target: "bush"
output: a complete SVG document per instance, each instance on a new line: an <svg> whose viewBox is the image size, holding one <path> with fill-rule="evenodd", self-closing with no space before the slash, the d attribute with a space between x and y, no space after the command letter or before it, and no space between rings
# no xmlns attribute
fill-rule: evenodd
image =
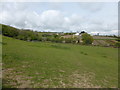
<svg viewBox="0 0 120 90"><path fill-rule="evenodd" d="M86 33L82 34L83 45L84 44L89 45L87 44L92 44L93 40L93 37L89 34Z"/></svg>
<svg viewBox="0 0 120 90"><path fill-rule="evenodd" d="M72 38L66 38L65 41L67 43L71 43L72 42Z"/></svg>
<svg viewBox="0 0 120 90"><path fill-rule="evenodd" d="M120 48L120 42L118 42L115 44L115 48L116 47Z"/></svg>

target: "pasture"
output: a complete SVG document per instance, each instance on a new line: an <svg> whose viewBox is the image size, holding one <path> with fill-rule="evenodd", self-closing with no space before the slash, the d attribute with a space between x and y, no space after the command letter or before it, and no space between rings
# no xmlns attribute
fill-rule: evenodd
<svg viewBox="0 0 120 90"><path fill-rule="evenodd" d="M90 88L101 87L105 88L116 87L118 86L118 49L116 48L106 47L90 46L86 46L70 44L55 43L45 42L28 42L15 39L3 36L2 49L2 55L3 61L2 59L3 71L3 88L9 87L28 88L26 87L33 88Z"/></svg>

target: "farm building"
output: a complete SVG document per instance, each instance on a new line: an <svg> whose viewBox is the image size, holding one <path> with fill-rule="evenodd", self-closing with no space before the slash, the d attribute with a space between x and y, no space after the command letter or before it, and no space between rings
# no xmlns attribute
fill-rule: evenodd
<svg viewBox="0 0 120 90"><path fill-rule="evenodd" d="M78 37L78 41L77 39L76 43L82 43L83 42L82 39L82 34L87 32L83 31L81 31L81 33L78 33L74 34L74 38L76 36Z"/></svg>
<svg viewBox="0 0 120 90"><path fill-rule="evenodd" d="M67 38L74 38L73 35L65 35L63 36L60 37Z"/></svg>

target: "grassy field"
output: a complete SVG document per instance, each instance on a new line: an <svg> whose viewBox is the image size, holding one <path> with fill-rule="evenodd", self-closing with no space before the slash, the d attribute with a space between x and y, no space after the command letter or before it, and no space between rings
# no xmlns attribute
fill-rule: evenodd
<svg viewBox="0 0 120 90"><path fill-rule="evenodd" d="M2 63L3 67L3 87L16 87L23 88L27 87L38 88L58 88L56 87L62 88L66 88L64 87L71 88L82 88L107 87L105 88L113 87L117 87L118 85L118 49L116 48L103 47L91 46L84 46L69 44L52 43L38 42L28 42L6 37L3 36L3 42L1 43L3 48L2 47L3 51L2 53L3 57Z"/></svg>

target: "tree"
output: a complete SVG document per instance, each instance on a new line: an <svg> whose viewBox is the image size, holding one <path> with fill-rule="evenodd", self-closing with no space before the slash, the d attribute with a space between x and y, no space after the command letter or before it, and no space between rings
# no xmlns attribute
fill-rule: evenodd
<svg viewBox="0 0 120 90"><path fill-rule="evenodd" d="M89 45L87 44L92 44L93 40L93 38L90 34L84 33L83 35L82 33L82 38L83 44Z"/></svg>
<svg viewBox="0 0 120 90"><path fill-rule="evenodd" d="M116 42L118 43L115 43L115 47L120 48L120 42Z"/></svg>
<svg viewBox="0 0 120 90"><path fill-rule="evenodd" d="M65 43L72 43L72 40L74 39L70 38L65 38Z"/></svg>
<svg viewBox="0 0 120 90"><path fill-rule="evenodd" d="M17 37L19 33L18 29L16 29L16 28L5 25L2 25L2 33L3 35L15 38Z"/></svg>

